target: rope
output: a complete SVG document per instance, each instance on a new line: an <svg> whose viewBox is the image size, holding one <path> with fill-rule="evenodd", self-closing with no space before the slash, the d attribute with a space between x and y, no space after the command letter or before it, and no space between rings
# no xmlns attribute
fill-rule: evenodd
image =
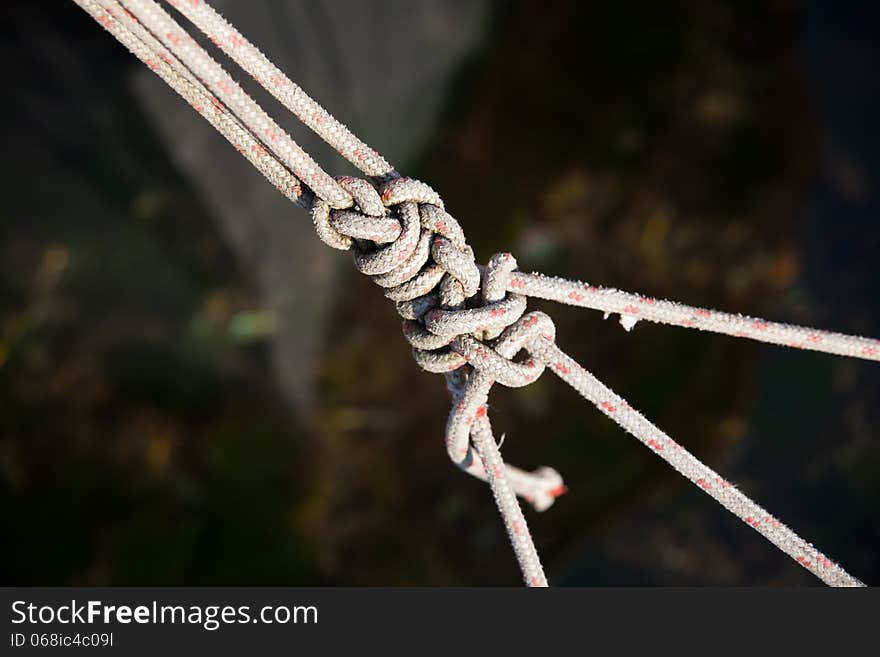
<svg viewBox="0 0 880 657"><path fill-rule="evenodd" d="M285 196L299 206L308 207L309 199L299 181L290 171L262 146L260 142L242 126L231 112L196 80L182 64L114 0L73 0L80 6L191 105L193 109L221 133L239 152Z"/></svg>
<svg viewBox="0 0 880 657"><path fill-rule="evenodd" d="M288 168L318 196L335 209L351 206L352 198L284 131L186 31L153 0L121 0L121 4L125 7L215 95L233 112L252 133L263 141Z"/></svg>
<svg viewBox="0 0 880 657"><path fill-rule="evenodd" d="M864 585L774 517L667 435L634 409L623 399L565 353L551 340L544 339L531 346L532 353L549 366L553 372L611 419L668 463L678 472L713 498L729 511L750 526L828 585L850 587Z"/></svg>
<svg viewBox="0 0 880 657"><path fill-rule="evenodd" d="M691 328L795 348L871 360L880 361L880 340L842 334L701 308L653 298L609 288L596 287L586 283L532 273L515 272L509 280L509 291L533 297L620 315L622 324L628 331L640 320Z"/></svg>
<svg viewBox="0 0 880 657"><path fill-rule="evenodd" d="M365 174L378 179L388 179L397 176L392 166L380 155L359 139L293 82L265 56L209 5L205 2L179 1L167 0L237 64L328 144Z"/></svg>
<svg viewBox="0 0 880 657"><path fill-rule="evenodd" d="M356 269L371 277L395 304L417 364L427 371L444 373L453 402L446 429L447 451L452 461L465 471L489 482L527 586L547 586L546 578L516 496L521 496L542 511L566 490L559 473L547 467L529 473L503 463L487 413L487 398L494 383L517 388L535 381L547 366L708 494L829 585L855 586L857 581L682 448L556 347L553 321L541 312L526 313L527 295L618 313L627 327L640 319L682 325L845 355L876 357L877 341L739 317L516 271L517 263L509 253L496 254L480 269L457 221L445 211L440 195L423 182L400 177L384 159L366 146L293 83L202 0L168 1L290 110L372 179L332 178L297 145L174 20L152 0L118 0L86 0L74 0L178 92L290 199L309 209L319 238L333 248L354 251Z"/></svg>

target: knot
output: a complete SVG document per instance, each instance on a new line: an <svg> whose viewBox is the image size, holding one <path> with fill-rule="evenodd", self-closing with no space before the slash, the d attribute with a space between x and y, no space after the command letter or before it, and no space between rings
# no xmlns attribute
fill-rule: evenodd
<svg viewBox="0 0 880 657"><path fill-rule="evenodd" d="M507 291L511 275L518 265L511 253L494 254L484 269L478 266L458 222L444 210L443 201L431 187L415 179L397 178L375 184L353 177L338 177L336 182L352 196L352 206L338 209L315 197L310 211L319 238L334 249L353 250L356 268L385 289L385 296L396 303L397 312L404 318L403 331L418 365L429 372L444 373L455 404L447 425L447 452L457 465L483 479L487 474L470 444L471 429L478 425L490 431L485 406L490 387L496 382L509 387L522 387L536 380L544 370L544 363L531 355L530 347L537 339L555 340L555 327L548 316L537 311L526 315L526 297ZM557 472L548 469L529 474L506 465L513 489L543 511L564 488Z"/></svg>
<svg viewBox="0 0 880 657"><path fill-rule="evenodd" d="M353 206L343 209L334 209L321 199L315 198L311 211L318 236L328 245L341 250L354 249L356 267L385 289L385 296L403 306L398 309L404 317L413 316L413 308L419 308L418 318L430 307L439 304L454 306L473 296L479 287L480 276L472 251L465 241L464 234L456 220L444 211L442 199L431 187L419 181L406 178L397 178L383 183L377 188L365 180L341 176L336 181L352 195ZM433 293L437 296L412 303L417 299Z"/></svg>
<svg viewBox="0 0 880 657"><path fill-rule="evenodd" d="M458 336L452 343L453 351L472 367L473 371L460 370L446 379L455 403L446 426L447 449L452 460L461 464L468 456L470 430L475 421L485 416L485 407L491 387L497 382L509 387L521 387L533 382L543 373L546 364L532 355L532 346L539 340L555 341L555 327L550 317L539 311L534 311L523 316L501 333L491 346L466 335ZM525 357L520 360L514 360L522 352Z"/></svg>

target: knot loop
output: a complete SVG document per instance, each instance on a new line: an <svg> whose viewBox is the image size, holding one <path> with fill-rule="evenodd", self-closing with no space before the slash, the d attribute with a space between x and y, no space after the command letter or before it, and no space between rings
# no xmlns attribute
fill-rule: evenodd
<svg viewBox="0 0 880 657"><path fill-rule="evenodd" d="M363 179L339 177L336 182L352 196L352 204L346 208L333 208L315 196L310 210L318 235L329 247L354 251L355 267L385 289L385 296L396 303L397 312L403 317L403 334L412 347L415 362L428 372L444 373L455 403L447 425L447 449L452 460L471 474L486 479L485 469L470 445L470 432L478 426L490 431L485 405L491 386L496 382L509 387L522 387L536 380L544 370L544 363L532 355L529 348L537 339L555 340L555 327L548 316L537 311L526 315L526 297L508 292L508 283L518 264L510 253L494 254L484 269L478 266L459 223L445 211L442 199L429 185L413 179L395 178L375 185ZM513 489L543 511L564 488L557 472L547 469L530 474L505 465Z"/></svg>

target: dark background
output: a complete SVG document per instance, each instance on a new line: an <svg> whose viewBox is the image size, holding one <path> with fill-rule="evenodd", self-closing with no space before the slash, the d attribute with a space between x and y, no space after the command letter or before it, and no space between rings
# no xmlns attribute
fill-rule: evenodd
<svg viewBox="0 0 880 657"><path fill-rule="evenodd" d="M0 245L0 502L4 528L2 581L7 584L369 584L376 585L517 584L518 572L488 489L449 464L441 437L449 402L441 378L418 371L399 332L399 318L378 289L314 237L306 214L292 207L190 109L71 2L13 2L2 30L4 163ZM691 303L849 333L880 336L880 222L880 43L874 2L600 2L218 3L217 7L309 92L406 173L434 185L467 233L481 262L500 249L515 252L522 267ZM561 345L667 432L868 584L880 583L880 368L875 364L641 323L630 333L593 311L532 304L553 313ZM527 389L493 391L492 414L508 460L524 467L555 466L571 489L548 512L526 513L553 585L812 585L818 582L549 375ZM314 144L275 103L256 96L311 151ZM320 160L335 174L349 169L319 149Z"/></svg>

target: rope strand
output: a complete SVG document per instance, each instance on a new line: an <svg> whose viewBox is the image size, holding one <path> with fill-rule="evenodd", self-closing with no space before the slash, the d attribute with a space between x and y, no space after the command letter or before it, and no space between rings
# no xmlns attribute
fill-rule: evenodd
<svg viewBox="0 0 880 657"><path fill-rule="evenodd" d="M712 332L795 348L876 361L880 361L880 340L848 335L701 308L670 301L656 299L611 288L601 288L586 283L534 273L515 272L509 281L508 288L511 292L570 305L603 311L607 314L620 314L622 323L628 331L638 321L642 320Z"/></svg>
<svg viewBox="0 0 880 657"><path fill-rule="evenodd" d="M205 2L179 2L175 0L165 0L189 20L216 45L307 126L350 162L368 176L381 180L386 180L397 175L392 166L379 154L359 139L291 80L214 9Z"/></svg>
<svg viewBox="0 0 880 657"><path fill-rule="evenodd" d="M830 586L854 587L865 585L827 557L710 468L648 420L551 341L542 338L530 351L538 357L559 377L612 420L668 463L678 472L713 498L734 515L761 534L782 551Z"/></svg>
<svg viewBox="0 0 880 657"><path fill-rule="evenodd" d="M175 91L286 197L300 207L307 207L310 200L298 179L280 162L262 147L261 143L246 129L238 121L225 105L187 74L184 66L166 50L141 26L138 32L147 42L131 31L140 25L134 17L128 15L118 2L109 0L73 0Z"/></svg>
<svg viewBox="0 0 880 657"><path fill-rule="evenodd" d="M196 75L206 87L237 115L244 125L302 181L307 184L316 195L334 208L347 208L353 204L352 196L321 168L238 84L181 26L153 0L121 0L122 5L132 12L144 26L152 32L155 37Z"/></svg>

